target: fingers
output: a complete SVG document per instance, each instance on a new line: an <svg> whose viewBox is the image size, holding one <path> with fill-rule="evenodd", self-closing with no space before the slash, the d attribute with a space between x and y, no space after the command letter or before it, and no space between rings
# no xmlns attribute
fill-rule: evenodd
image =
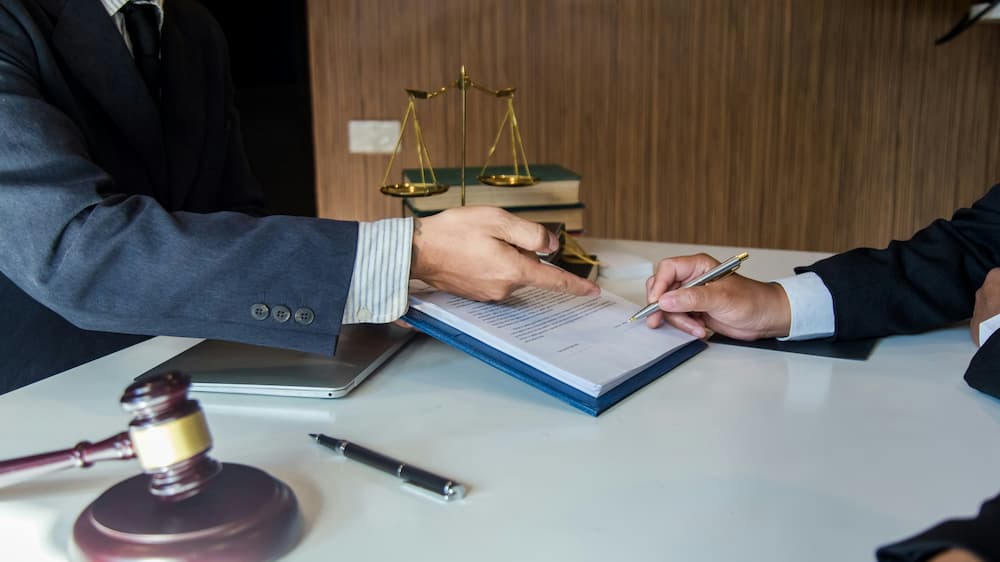
<svg viewBox="0 0 1000 562"><path fill-rule="evenodd" d="M708 332L705 324L702 318L682 313L668 313L660 311L650 315L647 319L647 326L653 328L657 328L662 325L664 321L677 328L698 338L705 338Z"/></svg>
<svg viewBox="0 0 1000 562"><path fill-rule="evenodd" d="M666 292L675 289L720 264L717 260L705 254L696 254L698 255L684 256L664 259L658 263L653 277L647 281L647 302L655 302Z"/></svg>
<svg viewBox="0 0 1000 562"><path fill-rule="evenodd" d="M705 295L693 289L678 289L661 295L654 301L660 304L661 310L647 317L647 327L657 328L665 321L671 325L683 331L700 338L705 337L707 333L705 322L700 318L696 318L689 313L700 312L707 309L702 307L702 303L706 302ZM655 290L655 278L650 278L647 282L647 293ZM675 296L681 292L679 305ZM671 303L669 308L663 305L664 301ZM695 295L689 295L694 290Z"/></svg>
<svg viewBox="0 0 1000 562"><path fill-rule="evenodd" d="M537 257L536 252L550 253L560 248L558 237L544 226L505 212L497 215L499 231L496 238L514 246L524 257L524 275L519 285L530 286L577 295L596 295L600 293L599 287L593 282L546 263L540 262Z"/></svg>
<svg viewBox="0 0 1000 562"><path fill-rule="evenodd" d="M410 324L402 319L398 319L393 321L393 325L394 324L402 328L408 329L416 331L419 331Z"/></svg>
<svg viewBox="0 0 1000 562"><path fill-rule="evenodd" d="M675 294L683 284L718 265L718 261L705 254L663 259L658 263L654 275L646 281L647 302L661 302L666 296ZM707 336L707 330L704 320L689 313L705 310L698 306L697 301L691 302L685 301L688 305L684 308L664 309L647 317L647 326L655 328L666 322L683 331L700 338Z"/></svg>
<svg viewBox="0 0 1000 562"><path fill-rule="evenodd" d="M505 212L500 218L498 238L519 248L533 252L541 252L548 253L559 249L559 241L555 234L549 231L545 226Z"/></svg>
<svg viewBox="0 0 1000 562"><path fill-rule="evenodd" d="M546 263L539 262L537 252L550 252L559 248L559 240L543 225L531 222L494 207L464 207L460 209L450 209L424 220L420 228L414 227L412 276L442 290L464 297L481 301L495 301L505 298L518 288L528 286L578 295L596 295L601 293L596 284Z"/></svg>
<svg viewBox="0 0 1000 562"><path fill-rule="evenodd" d="M687 315L681 314L665 314L668 323L698 338L704 338L707 334L707 330L703 322Z"/></svg>
<svg viewBox="0 0 1000 562"><path fill-rule="evenodd" d="M501 300L520 287L529 286L578 295L596 295L601 292L597 284L538 260L537 252L554 252L559 246L559 239L543 225L525 220L501 209L489 207L465 207L460 209L450 209L425 220L421 232L415 225L412 275L439 289L474 300L489 301Z"/></svg>
<svg viewBox="0 0 1000 562"><path fill-rule="evenodd" d="M711 284L702 286L683 289L677 289L661 295L657 301L662 310L669 312L696 312L717 310L722 307L726 294L718 290L719 284Z"/></svg>
<svg viewBox="0 0 1000 562"><path fill-rule="evenodd" d="M600 294L600 287L593 282L568 272L554 265L538 261L536 257L534 262L530 264L526 270L526 275L522 285L537 287L549 290L563 292L579 296L595 296Z"/></svg>
<svg viewBox="0 0 1000 562"><path fill-rule="evenodd" d="M970 332L973 342L977 345L982 345L980 338L980 324L1000 313L1000 268L994 268L988 272L981 287L976 291L974 309L970 324Z"/></svg>

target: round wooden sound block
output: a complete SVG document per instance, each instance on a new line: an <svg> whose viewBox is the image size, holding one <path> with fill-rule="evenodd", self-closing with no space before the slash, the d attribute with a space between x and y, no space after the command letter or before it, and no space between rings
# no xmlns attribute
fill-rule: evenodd
<svg viewBox="0 0 1000 562"><path fill-rule="evenodd" d="M281 481L258 469L238 464L223 463L223 468L198 494L180 501L168 501L149 493L149 476L143 474L123 481L107 490L83 511L74 525L72 553L76 559L121 562L154 558L159 561L206 561L229 560L264 561L273 560L288 552L300 538L302 525L297 500L292 490Z"/></svg>

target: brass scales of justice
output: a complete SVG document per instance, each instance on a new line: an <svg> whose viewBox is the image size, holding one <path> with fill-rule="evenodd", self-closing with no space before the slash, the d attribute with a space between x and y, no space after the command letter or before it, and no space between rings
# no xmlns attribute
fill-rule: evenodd
<svg viewBox="0 0 1000 562"><path fill-rule="evenodd" d="M399 135L384 175L380 189L383 194L398 197L420 197L436 195L448 190L449 186L439 182L433 168L417 115L415 100L428 100L454 89L461 91L461 129L462 141L460 173L461 207L466 205L466 186L467 94L471 88L499 99L506 99L507 108L485 162L477 178L480 182L489 185L513 188L534 185L540 179L532 175L525 153L515 113L513 100L516 87L492 90L470 79L463 64L458 80L432 91L405 89L408 95L408 104L402 120ZM388 178L405 133L408 122L412 118L417 157L420 173L420 181L408 181L405 177L402 183L388 183ZM486 174L487 167L499 144L505 130L509 130L513 160L513 168L511 174Z"/></svg>

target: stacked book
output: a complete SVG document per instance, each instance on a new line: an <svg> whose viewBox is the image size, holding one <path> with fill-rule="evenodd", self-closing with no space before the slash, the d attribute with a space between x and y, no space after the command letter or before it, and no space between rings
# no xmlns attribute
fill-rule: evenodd
<svg viewBox="0 0 1000 562"><path fill-rule="evenodd" d="M584 206L579 197L580 176L558 165L552 164L530 164L530 172L539 179L531 186L511 187L494 186L483 184L477 178L482 170L478 167L467 167L465 172L466 186L466 206L493 206L500 207L531 221L543 223L563 223L567 232L578 233L583 231L583 216ZM421 217L431 215L446 209L461 206L461 177L459 168L441 168L434 171L438 183L450 186L445 193L424 197L410 197L403 200L404 215ZM415 183L432 181L426 169L422 177L420 169L403 169L404 182ZM484 175L511 174L514 170L509 166L496 166L485 169ZM524 167L519 170L524 174Z"/></svg>

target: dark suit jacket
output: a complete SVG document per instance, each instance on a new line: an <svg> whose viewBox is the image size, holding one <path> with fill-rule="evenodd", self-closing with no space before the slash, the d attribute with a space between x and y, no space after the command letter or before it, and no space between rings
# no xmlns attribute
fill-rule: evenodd
<svg viewBox="0 0 1000 562"><path fill-rule="evenodd" d="M357 242L357 223L284 216L261 217L262 196L244 156L223 34L205 9L191 0L166 1L162 40L162 103L159 108L151 98L114 23L97 0L0 0L0 302L5 318L0 339L0 393L138 341L132 334L208 337L332 354L353 269ZM311 309L316 315L312 324L254 319L250 308L257 303Z"/></svg>
<svg viewBox="0 0 1000 562"><path fill-rule="evenodd" d="M958 210L950 220L937 220L906 241L894 241L885 249L860 248L836 255L807 267L797 268L796 272L812 271L819 275L832 294L836 327L835 339L847 339L919 332L968 319L973 313L975 294L992 268L1000 267L1000 185L996 185L970 208ZM965 376L970 385L993 396L1000 397L1000 367L996 361L1000 356L1000 337L991 337L978 352Z"/></svg>
<svg viewBox="0 0 1000 562"><path fill-rule="evenodd" d="M857 249L828 258L808 267L798 268L796 272L813 271L819 275L833 296L837 339L846 339L923 331L969 318L973 311L976 293L991 268L1000 267L1000 186L995 186L970 208L957 211L950 221L939 219L907 241L894 241L885 250ZM1000 500L1000 496L984 504L976 519L947 521L907 540L878 549L877 556L880 561L911 562L926 560L934 554L952 547L964 547L977 553L986 560L1000 560ZM996 333L986 341L973 358L965 377L972 387L1000 398L1000 333Z"/></svg>
<svg viewBox="0 0 1000 562"><path fill-rule="evenodd" d="M975 519L956 519L943 522L919 534L897 543L880 548L877 552L877 557L880 562L921 562L945 550L952 548L964 548L973 552L986 562L996 562L1000 560L1000 495L983 504L979 514Z"/></svg>
<svg viewBox="0 0 1000 562"><path fill-rule="evenodd" d="M798 268L796 272L813 271L819 275L832 293L835 312L836 338L848 339L919 332L968 319L973 311L975 295L990 269L1000 266L1000 185L994 187L970 208L957 211L951 220L937 220L906 241L894 241L885 249L859 248L822 260L808 267Z"/></svg>

